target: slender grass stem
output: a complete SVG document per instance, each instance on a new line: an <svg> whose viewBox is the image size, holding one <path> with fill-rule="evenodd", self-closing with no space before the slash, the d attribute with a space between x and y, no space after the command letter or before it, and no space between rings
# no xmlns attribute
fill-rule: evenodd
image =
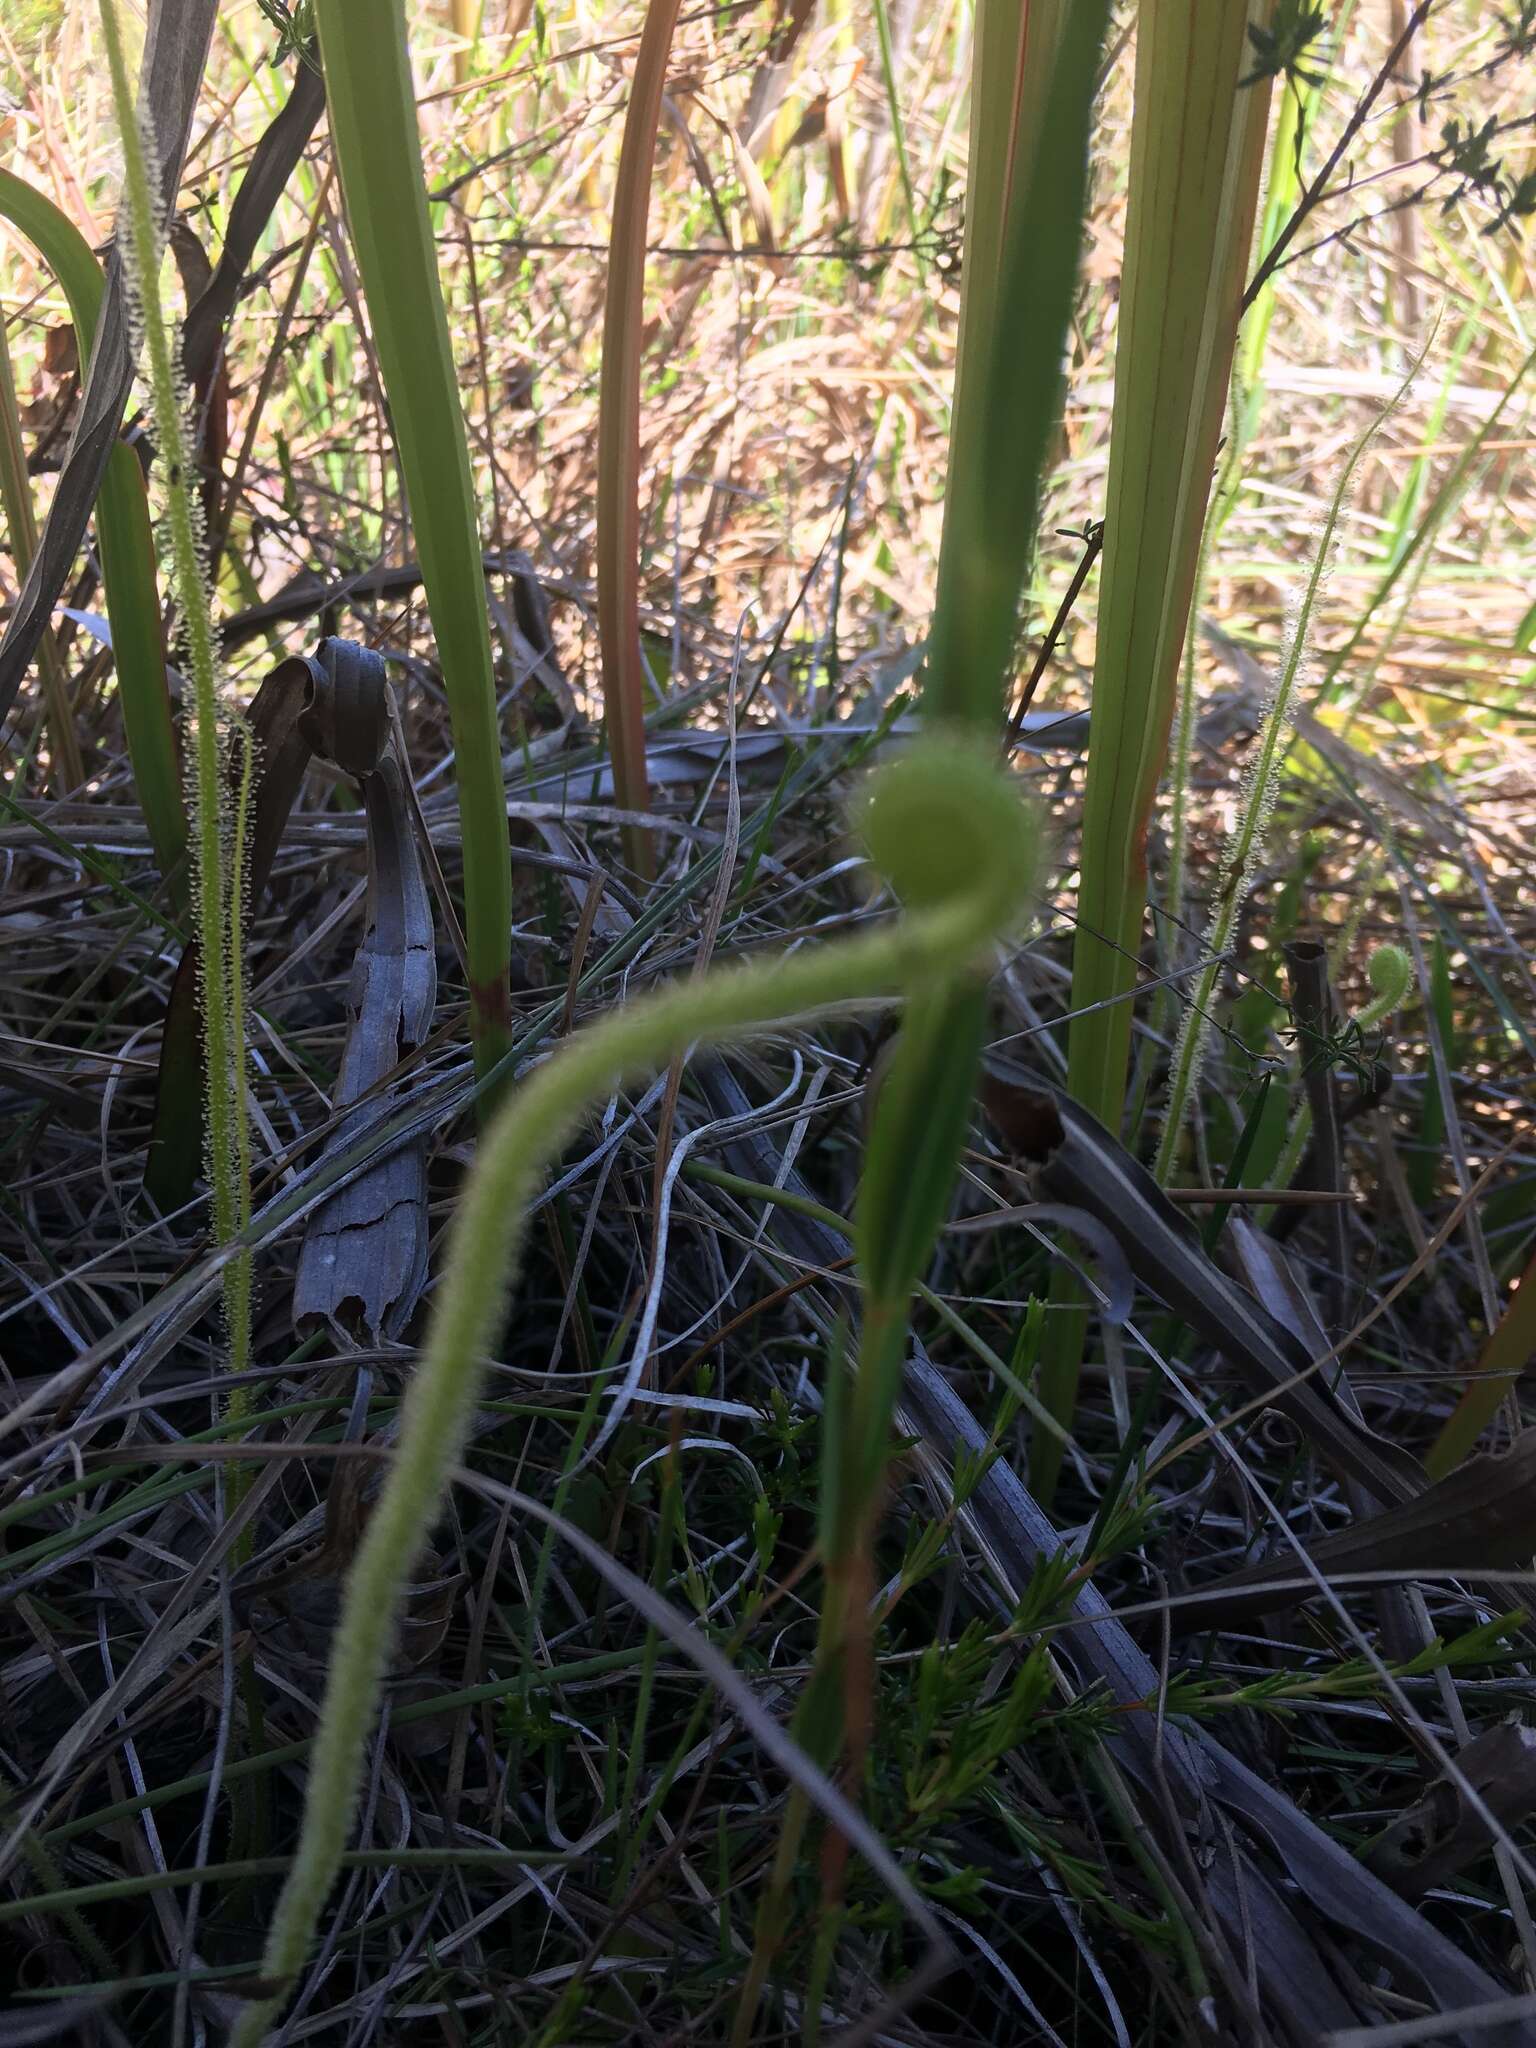
<svg viewBox="0 0 1536 2048"><path fill-rule="evenodd" d="M649 0L625 120L615 193L604 311L597 454L596 558L598 613L607 737L617 799L626 810L649 808L644 726L646 676L639 629L640 514L640 395L647 223L651 191L651 172L669 54L681 0ZM633 870L649 878L655 868L650 834L633 826L624 828L625 854Z"/></svg>

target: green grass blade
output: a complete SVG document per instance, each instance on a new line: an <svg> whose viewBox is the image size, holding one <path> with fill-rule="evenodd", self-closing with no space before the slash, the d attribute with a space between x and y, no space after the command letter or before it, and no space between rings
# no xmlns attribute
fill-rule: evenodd
<svg viewBox="0 0 1536 2048"><path fill-rule="evenodd" d="M335 155L385 389L451 716L463 836L465 928L470 984L470 1017L477 1072L486 1073L511 1043L509 980L511 880L499 730L476 504L463 417L429 217L402 0L318 0L315 8Z"/></svg>
<svg viewBox="0 0 1536 2048"><path fill-rule="evenodd" d="M1048 88L1038 90L1039 133L1003 150L1004 125L988 92L976 104L976 115L998 139L999 158L985 164L987 189L978 198L988 244L966 249L965 356L949 470L940 573L923 704L930 717L963 723L981 734L999 731L1012 657L1019 597L1034 538L1041 471L1057 417L1063 344L1073 301L1086 188L1088 123L1107 7L1092 0L1067 15Z"/></svg>
<svg viewBox="0 0 1536 2048"><path fill-rule="evenodd" d="M1270 128L1269 161L1256 245L1266 250L1274 246L1304 191L1298 160L1298 148L1312 131L1342 51L1356 0L1345 0L1331 23L1326 53L1310 48L1304 77L1288 79L1278 98ZM1245 447L1255 431L1264 402L1263 367L1276 306L1276 278L1272 274L1262 285L1243 323L1235 370L1244 404L1237 437Z"/></svg>
<svg viewBox="0 0 1536 2048"><path fill-rule="evenodd" d="M186 814L166 677L154 547L142 470L132 451L119 442L109 457L96 507L97 534L125 734L137 792L159 865L180 901L185 896ZM0 214L31 241L57 278L68 303L82 362L90 356L104 289L104 276L85 238L50 200L10 172L0 170Z"/></svg>
<svg viewBox="0 0 1536 2048"><path fill-rule="evenodd" d="M1241 88L1249 19L1268 10L1227 0L1145 0L1138 17L1129 204L1117 343L1104 549L1081 851L1068 1081L1075 1096L1115 1133L1121 1125L1131 1026L1129 995L1134 986L1146 893L1145 834L1175 714L1181 652L1195 584L1257 201L1268 106L1267 80ZM1055 1271L1039 1391L1058 1422L1071 1424L1087 1327L1086 1306L1068 1272ZM1032 1444L1031 1483L1042 1503L1052 1498L1062 1456L1060 1439L1041 1431Z"/></svg>
<svg viewBox="0 0 1536 2048"><path fill-rule="evenodd" d="M990 433L989 355L998 331L998 300L1011 197L1028 173L1028 150L1037 135L1061 27L1063 0L978 0L973 31L972 98L961 275L963 284L950 429L949 475L952 489L965 487L965 478L980 471ZM954 583L954 556L965 521L947 517L941 541L939 588L942 597ZM1033 509L1028 531L1014 537L1022 552L1020 575L1033 543Z"/></svg>
<svg viewBox="0 0 1536 2048"><path fill-rule="evenodd" d="M915 245L919 232L919 219L906 132L898 89L897 64L887 4L887 0L875 0L875 12L882 73L892 137L906 212L908 232ZM920 251L914 249L915 265L920 283L925 279L925 268Z"/></svg>
<svg viewBox="0 0 1536 2048"><path fill-rule="evenodd" d="M1144 905L1146 827L1168 746L1181 653L1222 418L1256 204L1268 102L1267 80L1238 88L1248 54L1249 9L1226 0L1146 0L1139 14L1126 255L1120 319L1073 984L1069 1080L1074 1096L1113 1130L1120 1120L1131 1027L1128 995L1134 985Z"/></svg>
<svg viewBox="0 0 1536 2048"><path fill-rule="evenodd" d="M1014 650L1019 598L1035 537L1041 475L1057 416L1063 348L1072 307L1087 186L1088 132L1107 7L1031 11L1027 24L1040 38L1031 45L1019 10L985 0L993 18L978 25L977 65L1005 64L1006 96L983 77L973 89L973 117L987 129L971 156L983 190L968 202L968 235L983 238L965 260L964 361L959 382L938 593L924 705L930 716L966 724L983 733L999 733ZM936 1034L956 1047L976 1047L986 998L980 988L962 988L949 997L947 1029ZM1060 1456L1060 1444L1042 1431L1036 1438ZM974 1083L974 1053L964 1083Z"/></svg>
<svg viewBox="0 0 1536 2048"><path fill-rule="evenodd" d="M606 290L599 408L596 543L598 613L607 735L617 801L622 808L642 811L649 806L644 733L645 673L639 630L639 417L645 262L652 165L667 61L681 0L651 0L641 33L616 182ZM630 827L625 834L626 858L638 874L652 873L651 835Z"/></svg>

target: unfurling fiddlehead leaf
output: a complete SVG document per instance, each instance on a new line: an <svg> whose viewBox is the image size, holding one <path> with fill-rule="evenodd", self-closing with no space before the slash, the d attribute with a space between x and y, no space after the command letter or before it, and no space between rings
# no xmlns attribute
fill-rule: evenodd
<svg viewBox="0 0 1536 2048"><path fill-rule="evenodd" d="M626 1080L650 1073L692 1046L737 1039L780 1019L851 1002L918 994L924 1002L971 975L1019 910L1021 879L1034 871L1035 821L996 762L967 743L930 739L874 778L860 817L870 852L910 905L902 916L872 933L676 983L616 1010L570 1039L526 1078L499 1110L482 1142L457 1216L423 1356L404 1400L397 1451L347 1580L309 1774L301 1836L262 1959L262 1978L288 1988L302 1966L355 1817L363 1761L406 1589L468 1429L488 1352L496 1340L526 1232L526 1212L549 1166L589 1108ZM254 2048L283 1999L281 1994L247 2006L235 2036L235 2048Z"/></svg>

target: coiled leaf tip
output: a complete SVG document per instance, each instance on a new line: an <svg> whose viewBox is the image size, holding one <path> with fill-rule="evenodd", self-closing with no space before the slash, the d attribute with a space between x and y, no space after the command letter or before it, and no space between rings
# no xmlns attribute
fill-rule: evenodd
<svg viewBox="0 0 1536 2048"><path fill-rule="evenodd" d="M1015 782L993 757L968 741L940 735L925 737L922 745L877 770L869 779L856 820L874 865L908 907L927 910L985 893L1000 922L1013 906L1022 906L1036 875L1040 827L1034 807L1023 799Z"/></svg>

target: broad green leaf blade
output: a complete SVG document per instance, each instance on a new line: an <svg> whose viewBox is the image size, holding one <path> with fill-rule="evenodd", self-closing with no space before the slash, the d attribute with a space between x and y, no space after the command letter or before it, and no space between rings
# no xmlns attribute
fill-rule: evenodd
<svg viewBox="0 0 1536 2048"><path fill-rule="evenodd" d="M510 866L500 741L479 531L470 461L425 192L403 0L318 0L315 9L337 165L384 384L451 716L461 816L471 1023L477 1072L487 1074L510 1045Z"/></svg>

